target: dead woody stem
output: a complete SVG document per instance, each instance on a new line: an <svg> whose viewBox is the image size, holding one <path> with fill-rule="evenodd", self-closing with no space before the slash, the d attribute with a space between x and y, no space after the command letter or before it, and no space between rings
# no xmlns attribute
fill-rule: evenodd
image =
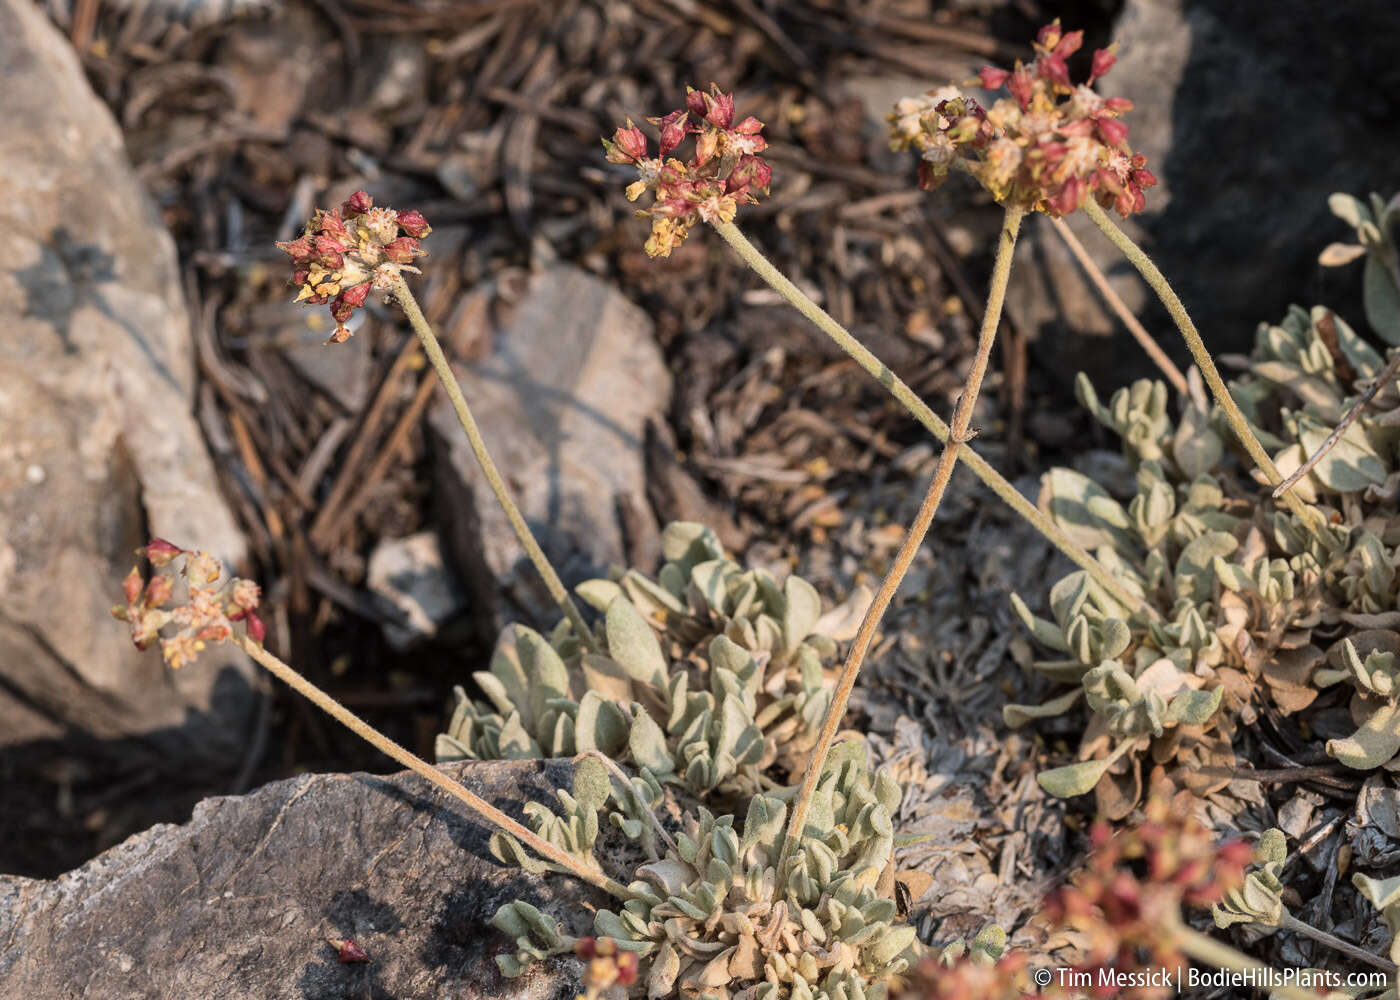
<svg viewBox="0 0 1400 1000"><path fill-rule="evenodd" d="M917 420L943 444L949 441L949 428L914 391L853 335L807 296L762 255L733 223L716 222L712 225L752 270L832 340L865 371L878 382ZM1017 514L1095 580L1109 595L1126 609L1134 609L1154 620L1161 617L1139 597L1128 590L1089 553L1070 539L1063 531L970 447L962 447L959 455L972 472Z"/></svg>
<svg viewBox="0 0 1400 1000"><path fill-rule="evenodd" d="M1400 351L1396 351L1386 365L1342 418L1336 427L1315 453L1292 474L1274 489L1273 497L1278 498L1299 482L1340 442L1348 427L1352 425L1381 389L1392 380L1400 369Z"/></svg>
<svg viewBox="0 0 1400 1000"><path fill-rule="evenodd" d="M375 729L258 643L240 635L235 641L249 656L333 718L379 750L461 801L498 830L513 836L544 858L625 902L632 897L625 887L598 871L589 868L534 833L441 771Z"/></svg>
<svg viewBox="0 0 1400 1000"><path fill-rule="evenodd" d="M402 308L450 399L475 456L490 486L517 537L550 593L570 621L580 640L590 652L598 652L597 645L590 628L539 544L510 493L490 454L458 382L431 327L402 276L396 276L393 281L392 293Z"/></svg>
<svg viewBox="0 0 1400 1000"><path fill-rule="evenodd" d="M987 368L1001 315L1016 239L1023 213L1019 208L1007 207L999 240L989 293L974 359L954 414L948 438L927 493L903 541L893 563L863 619L849 651L793 807L777 869L780 889L784 882L792 852L803 835L806 820L823 766L861 667L881 621L925 537L940 504L954 468L968 438L973 412Z"/></svg>

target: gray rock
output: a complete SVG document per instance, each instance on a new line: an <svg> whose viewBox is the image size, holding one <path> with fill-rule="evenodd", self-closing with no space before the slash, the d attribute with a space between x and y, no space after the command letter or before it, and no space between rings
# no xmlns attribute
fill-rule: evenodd
<svg viewBox="0 0 1400 1000"><path fill-rule="evenodd" d="M577 964L561 960L510 981L501 976L492 957L510 945L488 922L499 905L521 898L554 915L571 934L589 934L592 908L605 903L603 893L564 875L535 878L496 863L486 847L490 831L456 801L407 771L396 775L306 775L266 786L247 796L205 800L187 825L158 825L52 882L0 876L0 996L48 1000L81 996L88 1000L217 996L223 1000L339 1000L344 997L563 998L577 994ZM571 768L566 761L517 761L444 765L473 790L518 818L529 798L551 801L554 788L569 787ZM350 936L367 951L369 963L341 964L326 941Z"/></svg>
<svg viewBox="0 0 1400 1000"><path fill-rule="evenodd" d="M658 555L657 525L647 502L644 450L646 421L664 419L671 395L671 377L653 337L650 319L610 285L580 270L562 265L536 274L484 360L457 369L463 388L493 455L526 519L568 585L605 571L610 563L637 562L650 567ZM439 445L436 476L448 550L461 571L482 623L492 632L509 617L552 623L558 615L498 506L450 406L443 397L430 416Z"/></svg>
<svg viewBox="0 0 1400 1000"><path fill-rule="evenodd" d="M247 663L228 652L173 675L154 656L138 653L108 611L120 596L120 581L135 561L132 550L153 533L237 561L244 552L243 540L216 487L213 469L190 411L194 376L191 341L172 244L127 163L119 132L109 113L90 90L73 50L29 0L0 0L0 80L4 83L5 136L0 145L0 368L0 767L14 776L14 747L42 740L63 743L78 734L103 741L138 736L190 762L237 760L250 698Z"/></svg>
<svg viewBox="0 0 1400 1000"><path fill-rule="evenodd" d="M1321 5L1302 0L1127 0L1114 31L1120 61L1100 89L1136 102L1127 118L1134 148L1146 154L1162 185L1148 192L1149 211L1125 225L1175 286L1213 352L1239 351L1251 345L1257 323L1281 319L1289 303L1329 305L1364 328L1356 269L1326 272L1315 260L1328 242L1351 237L1326 209L1326 196L1335 191L1391 194L1397 185L1393 165L1400 153L1400 65L1394 58L1394 39L1400 36L1400 6L1388 0ZM1099 299L1045 219L1030 220L1008 295L1008 311L1036 340L1039 359L1063 378L1083 368L1106 389L1155 370ZM1187 359L1177 331L1136 273L1088 220L1077 213L1069 223L1128 304L1180 364Z"/></svg>
<svg viewBox="0 0 1400 1000"><path fill-rule="evenodd" d="M402 620L402 625L385 625L386 638L396 649L405 649L420 639L433 636L438 628L463 608L463 597L460 586L445 564L439 537L435 532L421 532L407 537L381 541L372 552L368 564L366 585L387 608Z"/></svg>

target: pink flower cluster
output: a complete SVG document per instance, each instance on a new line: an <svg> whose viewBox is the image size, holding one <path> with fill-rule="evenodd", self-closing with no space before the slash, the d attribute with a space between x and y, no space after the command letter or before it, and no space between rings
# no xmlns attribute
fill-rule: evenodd
<svg viewBox="0 0 1400 1000"><path fill-rule="evenodd" d="M260 600L260 588L250 580L234 577L220 582L222 571L218 561L207 552L184 550L163 539L155 539L136 553L145 556L155 571L147 581L135 566L122 583L126 602L111 609L114 617L128 623L134 644L143 650L158 639L165 662L174 669L194 660L209 642L223 642L234 637L233 623L243 622L249 639L262 643L266 628L255 612ZM165 609L175 596L176 575L184 577L184 603ZM170 567L183 556L184 560L178 572Z"/></svg>
<svg viewBox="0 0 1400 1000"><path fill-rule="evenodd" d="M293 271L292 284L299 286L297 301L328 305L337 327L327 342L343 343L351 334L346 324L356 310L364 305L370 291L386 291L403 270L418 272L408 264L426 252L420 249L419 240L432 231L421 212L375 208L370 194L358 190L335 211L319 210L300 238L276 245L292 257Z"/></svg>
<svg viewBox="0 0 1400 1000"><path fill-rule="evenodd" d="M984 65L975 83L990 91L1004 88L1011 94L985 109L953 88L899 101L890 117L892 147L921 151L920 186L936 188L955 164L965 167L1001 202L1059 217L1078 209L1089 196L1125 217L1145 207L1144 190L1158 183L1143 155L1133 153L1127 141L1129 128L1119 118L1133 107L1128 99L1102 97L1092 89L1094 82L1109 72L1117 60L1111 48L1094 52L1088 79L1079 85L1071 82L1066 60L1083 45L1083 31L1063 32L1058 20L1040 30L1030 66L1018 61L1012 71Z"/></svg>
<svg viewBox="0 0 1400 1000"><path fill-rule="evenodd" d="M1188 810L1157 795L1144 806L1145 820L1136 827L1115 833L1101 820L1092 830L1093 851L1087 869L1071 884L1051 894L1042 911L1052 925L1080 932L1087 952L1075 971L1095 972L1104 966L1124 971L1138 969L1176 969L1187 964L1173 930L1181 923L1181 906L1205 907L1221 901L1227 891L1243 886L1245 867L1253 858L1253 847L1240 840L1217 845L1210 831L1189 816ZM1173 991L1148 984L1103 994L1150 998L1165 997Z"/></svg>
<svg viewBox="0 0 1400 1000"><path fill-rule="evenodd" d="M666 257L683 242L690 228L698 222L732 221L739 205L758 201L754 192L767 194L772 171L760 154L768 145L760 133L765 125L752 115L735 124L734 98L712 85L709 94L687 87L686 106L663 117L646 119L660 130L658 156L649 157L647 138L630 120L609 139L603 140L609 162L634 165L641 178L627 188L627 199L635 201L650 188L655 192L654 204L637 215L652 218L652 231L644 247L650 257ZM694 156L686 162L668 156L691 134L697 135Z"/></svg>

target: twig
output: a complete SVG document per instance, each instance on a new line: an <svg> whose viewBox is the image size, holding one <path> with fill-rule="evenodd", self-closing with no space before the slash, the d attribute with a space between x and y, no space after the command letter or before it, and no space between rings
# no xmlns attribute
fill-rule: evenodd
<svg viewBox="0 0 1400 1000"><path fill-rule="evenodd" d="M987 369L1000 318L1016 240L1023 213L1019 208L1007 207L1000 235L989 293L973 362L955 411L947 443L941 456L925 499L908 530L893 563L862 620L847 657L806 770L790 816L777 869L778 886L781 891L794 847L802 838L807 815L830 745L844 716L846 705L858 674L882 618L921 545L940 504L954 468L966 442L975 404Z"/></svg>
<svg viewBox="0 0 1400 1000"><path fill-rule="evenodd" d="M475 456L490 486L523 548L551 594L571 623L581 643L591 652L599 651L592 631L546 556L509 492L489 452L468 404L436 336L404 279L400 276L395 278L391 290L403 310L450 399Z"/></svg>
<svg viewBox="0 0 1400 1000"><path fill-rule="evenodd" d="M521 841L541 856L625 902L633 896L624 886L598 871L591 869L496 808L458 782L372 727L259 644L244 636L238 636L235 641L248 655L323 711L379 750L460 800L491 824Z"/></svg>
<svg viewBox="0 0 1400 1000"><path fill-rule="evenodd" d="M1397 973L1397 966L1388 960L1372 954L1357 946L1285 913L1280 923L1281 928L1290 930L1308 937L1347 956L1393 975Z"/></svg>
<svg viewBox="0 0 1400 1000"><path fill-rule="evenodd" d="M940 441L946 444L949 438L949 428L916 393L853 335L838 323L773 266L735 225L721 222L713 226L752 269L888 391L905 409ZM1115 600L1128 609L1134 609L1154 620L1160 620L1160 615L1140 598L1129 591L1090 554L1070 539L1065 533L970 447L961 447L962 461L1006 504L1077 565L1086 571Z"/></svg>
<svg viewBox="0 0 1400 1000"><path fill-rule="evenodd" d="M1385 383L1394 378L1400 368L1400 351L1396 351L1385 367L1350 408L1316 452L1310 457L1292 474L1276 487L1272 495L1277 498L1301 481L1339 442L1347 429L1357 420L1364 409L1374 398Z"/></svg>
<svg viewBox="0 0 1400 1000"><path fill-rule="evenodd" d="M324 526L325 548L332 548L337 545L346 528L369 501L373 490L388 472L415 427L417 427L437 384L433 377L425 376L420 382L409 405L402 414L367 472L355 480L355 491L337 510L337 515Z"/></svg>
<svg viewBox="0 0 1400 1000"><path fill-rule="evenodd" d="M1218 968L1239 972L1277 973L1273 967L1241 953L1223 942L1178 922L1171 934L1185 955ZM1274 986L1270 995L1285 1000L1317 1000L1317 993L1287 984Z"/></svg>
<svg viewBox="0 0 1400 1000"><path fill-rule="evenodd" d="M1056 218L1050 220L1057 233L1083 269L1101 296L1181 396L1188 392L1186 377L1165 353L1108 282L1104 274L1063 219Z"/></svg>

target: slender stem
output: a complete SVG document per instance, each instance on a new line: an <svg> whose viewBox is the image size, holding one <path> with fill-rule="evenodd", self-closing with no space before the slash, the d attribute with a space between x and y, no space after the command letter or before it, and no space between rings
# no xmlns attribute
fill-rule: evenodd
<svg viewBox="0 0 1400 1000"><path fill-rule="evenodd" d="M1352 958L1374 967L1392 975L1397 974L1397 966L1388 960L1372 954L1359 947L1288 914L1284 914L1279 927L1297 932Z"/></svg>
<svg viewBox="0 0 1400 1000"><path fill-rule="evenodd" d="M586 648L593 653L599 651L592 631L535 538L523 515L511 496L491 456L457 380L430 325L403 277L395 277L391 290L409 321L450 399L475 456L492 490L516 535L552 597L561 608Z"/></svg>
<svg viewBox="0 0 1400 1000"><path fill-rule="evenodd" d="M899 378L855 337L793 284L731 223L718 222L714 227L751 269L832 340L864 370L878 382L917 420L942 443L949 441L949 428L906 383ZM1125 587L1089 553L1070 539L1056 524L968 446L960 449L960 457L979 479L1016 513L1090 576L1125 609L1134 609L1154 620L1161 618L1156 611Z"/></svg>
<svg viewBox="0 0 1400 1000"><path fill-rule="evenodd" d="M1062 218L1053 218L1051 222L1057 233L1085 272L1101 296L1180 395L1186 395L1188 391L1186 378L1111 286L1102 271L1087 252L1077 237Z"/></svg>
<svg viewBox="0 0 1400 1000"><path fill-rule="evenodd" d="M1400 371L1400 351L1397 351L1382 370L1342 418L1336 427L1315 453L1310 457L1292 474L1275 488L1273 495L1276 499L1304 478L1339 442L1350 425L1355 422L1380 389Z"/></svg>
<svg viewBox="0 0 1400 1000"><path fill-rule="evenodd" d="M1008 206L1000 234L987 302L973 363L955 410L949 435L927 493L903 541L893 563L862 620L847 657L810 758L789 821L777 870L778 888L781 892L792 852L803 835L804 826L822 769L858 674L884 614L908 570L931 525L960 454L964 452L974 408L987 369L1001 315L1016 239L1024 212Z"/></svg>
<svg viewBox="0 0 1400 1000"><path fill-rule="evenodd" d="M1219 968L1239 972L1255 972L1276 973L1273 967L1244 954L1216 939L1193 929L1182 923L1178 923L1173 929L1173 936L1183 953L1196 960ZM1312 991L1289 985L1280 985L1272 988L1270 995L1285 1000L1317 1000L1317 994Z"/></svg>
<svg viewBox="0 0 1400 1000"><path fill-rule="evenodd" d="M528 829L441 771L375 729L259 644L243 635L234 639L246 653L270 672L350 730L382 752L463 802L489 823L518 839L543 857L623 901L633 898L627 889L619 883L588 867Z"/></svg>
<svg viewBox="0 0 1400 1000"><path fill-rule="evenodd" d="M1093 199L1087 199L1083 207L1090 218L1133 264L1164 305L1180 331L1217 404L1223 412L1235 435L1257 467L1262 471L1271 486L1278 486L1283 478L1269 455L1257 438L1224 383L1212 357L1184 306L1166 279L1143 250L1122 231ZM1325 522L1320 513L1289 492L1281 498L1292 514L1321 538L1325 538Z"/></svg>

